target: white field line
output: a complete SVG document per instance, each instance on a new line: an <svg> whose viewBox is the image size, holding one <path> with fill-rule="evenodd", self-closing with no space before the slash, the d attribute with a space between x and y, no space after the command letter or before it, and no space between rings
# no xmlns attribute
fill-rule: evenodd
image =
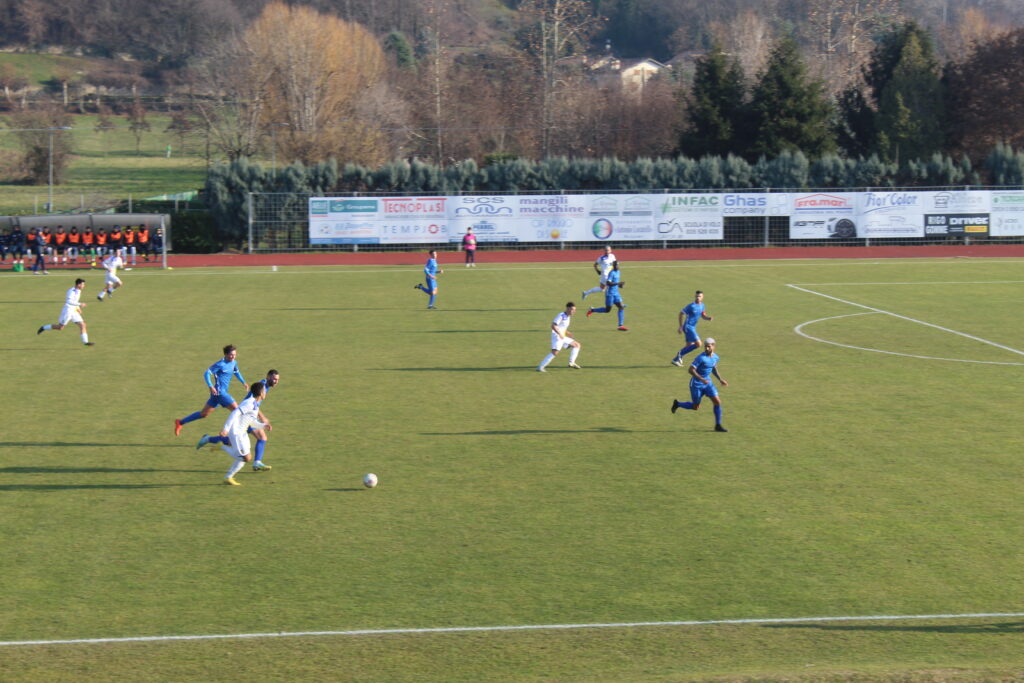
<svg viewBox="0 0 1024 683"><path fill-rule="evenodd" d="M753 259L746 261L723 263L712 261L689 260L681 259L683 263L635 262L627 264L629 269L684 268L767 268L790 267L839 267L872 265L882 266L978 264L985 263L990 265L1021 264L1024 260L1001 258L986 258L970 259L950 257L942 260L924 260L920 259L852 262L835 262L812 259L766 262ZM422 272L422 266L394 266L386 268L372 268L364 266L349 266L340 269L323 266L279 266L279 270L260 270L254 266L234 266L222 271L211 271L189 267L177 270L172 274L176 277L188 275L295 275L386 273L396 273ZM495 272L543 270L568 270L587 269L593 262L589 260L583 259L578 263L564 265L515 267L495 266L486 266L480 270ZM130 277L141 275L150 276L166 272L161 268L148 268L133 273ZM0 279L24 277L26 273L0 273ZM441 263L456 272L461 263ZM79 273L82 271L68 271L68 276Z"/></svg>
<svg viewBox="0 0 1024 683"><path fill-rule="evenodd" d="M977 285L1000 284L1024 284L1024 280L1006 280L1002 281L994 280L988 281L940 281L928 282L924 281L918 282L838 282L808 283L794 283L804 287L823 286L882 286L919 285L923 286L946 285Z"/></svg>
<svg viewBox="0 0 1024 683"><path fill-rule="evenodd" d="M813 341L829 344L851 349L907 357L920 359L970 363L1018 366L1024 366L1024 362L1008 362L986 361L952 358L936 357L890 351L841 343L813 336L804 332L803 327L824 321L850 317L877 314L873 312L864 312L827 317L802 323L793 329L797 334Z"/></svg>
<svg viewBox="0 0 1024 683"><path fill-rule="evenodd" d="M950 620L1024 617L1024 612L980 613L913 615L843 616L831 617L763 618L693 621L591 623L494 626L341 630L193 635L95 638L52 640L0 641L0 647L43 645L107 644L117 643L191 641L230 639L258 639L300 637L402 635L555 630L584 630L593 629L738 625L760 625L835 622L898 621L921 620Z"/></svg>
<svg viewBox="0 0 1024 683"><path fill-rule="evenodd" d="M788 284L787 286L798 290L874 312L888 315L897 318L947 332L996 347L1016 354L1024 356L1024 351L1007 346L969 334L899 314L832 296L792 284Z"/></svg>

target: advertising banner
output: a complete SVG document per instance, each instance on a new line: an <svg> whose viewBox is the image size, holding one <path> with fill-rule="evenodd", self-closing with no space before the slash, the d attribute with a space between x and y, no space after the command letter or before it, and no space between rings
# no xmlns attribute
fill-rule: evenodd
<svg viewBox="0 0 1024 683"><path fill-rule="evenodd" d="M825 193L797 194L790 194L791 201L790 214L790 239L849 239L857 236L856 217L856 193Z"/></svg>
<svg viewBox="0 0 1024 683"><path fill-rule="evenodd" d="M1018 190L998 190L991 192L990 235L995 236L1019 236L1024 235L1024 191Z"/></svg>
<svg viewBox="0 0 1024 683"><path fill-rule="evenodd" d="M923 213L924 207L924 193L915 192L887 191L858 193L857 237L874 238L922 237L924 233Z"/></svg>
<svg viewBox="0 0 1024 683"><path fill-rule="evenodd" d="M318 199L309 200L310 230L310 244L315 245L342 244L380 244L378 225L379 199Z"/></svg>
<svg viewBox="0 0 1024 683"><path fill-rule="evenodd" d="M592 236L588 239L609 240L648 240L658 238L655 232L654 217L658 195L634 195L601 195L591 196L588 211L589 229Z"/></svg>
<svg viewBox="0 0 1024 683"><path fill-rule="evenodd" d="M656 239L669 240L703 240L722 239L724 235L724 220L722 208L724 194L670 194L660 195L659 211L657 215Z"/></svg>
<svg viewBox="0 0 1024 683"><path fill-rule="evenodd" d="M965 235L1024 236L1024 190L906 191L775 193L671 193L508 195L351 198L310 198L309 203L309 237L311 245L352 244L420 244L459 241L470 227L480 242L538 242L708 240L723 240L725 218L789 216L789 239L799 240L920 238L944 235Z"/></svg>

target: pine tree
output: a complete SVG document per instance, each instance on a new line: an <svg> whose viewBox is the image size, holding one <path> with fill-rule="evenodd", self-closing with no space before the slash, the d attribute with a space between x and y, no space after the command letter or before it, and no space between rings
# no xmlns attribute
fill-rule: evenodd
<svg viewBox="0 0 1024 683"><path fill-rule="evenodd" d="M904 44L898 61L882 91L878 105L877 130L886 134L887 147L879 146L879 151L887 157L897 162L901 159L923 159L942 149L944 141L943 122L944 100L937 65L929 56L916 34L910 34Z"/></svg>
<svg viewBox="0 0 1024 683"><path fill-rule="evenodd" d="M784 37L772 52L765 70L754 89L750 107L755 138L751 150L751 154L774 157L785 151L800 151L813 159L834 151L836 147L832 120L834 111L821 83L809 78L795 40Z"/></svg>
<svg viewBox="0 0 1024 683"><path fill-rule="evenodd" d="M686 101L685 119L688 126L679 139L679 151L695 158L709 155L724 156L730 153L742 154L746 152L744 97L745 93L743 72L738 60L728 60L719 45L715 44L709 53L697 60L693 87Z"/></svg>

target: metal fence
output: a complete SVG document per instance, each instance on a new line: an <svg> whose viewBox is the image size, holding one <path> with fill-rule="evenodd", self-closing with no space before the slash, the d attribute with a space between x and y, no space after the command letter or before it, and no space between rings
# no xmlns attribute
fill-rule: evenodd
<svg viewBox="0 0 1024 683"><path fill-rule="evenodd" d="M786 216L724 216L723 239L703 240L614 240L614 245L619 248L677 249L818 246L841 247L934 245L951 244L1024 244L1024 236L1002 237L987 235L928 235L923 237L851 238L796 239L790 238L790 218ZM246 247L249 253L305 252L402 251L430 249L453 250L460 248L448 240L434 243L309 245L309 198L325 195L304 193L249 193L247 205L248 234ZM666 194L736 193L893 192L1007 190L1022 190L1020 186L955 186L957 187L861 188L782 189L668 189L657 191ZM484 249L517 250L546 250L591 249L609 243L596 239L592 241L524 242L481 242L479 246ZM655 194L651 191L628 190L624 191L559 191L504 193L473 193L481 196L547 194ZM354 192L330 194L331 197L364 198L407 197L417 193L393 193ZM429 196L430 192L416 195Z"/></svg>

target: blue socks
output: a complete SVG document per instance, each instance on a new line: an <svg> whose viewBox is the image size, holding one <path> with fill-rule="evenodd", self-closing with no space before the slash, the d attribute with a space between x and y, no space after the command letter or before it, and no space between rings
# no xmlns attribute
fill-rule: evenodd
<svg viewBox="0 0 1024 683"><path fill-rule="evenodd" d="M721 424L722 418L722 409L720 405L715 405L713 408L716 421L716 424Z"/></svg>
<svg viewBox="0 0 1024 683"><path fill-rule="evenodd" d="M187 416L181 420L181 424L185 424L202 418L201 413L197 411Z"/></svg>
<svg viewBox="0 0 1024 683"><path fill-rule="evenodd" d="M680 360L687 354L692 351L699 348L699 345L691 343L681 349L680 350L677 355L676 358Z"/></svg>
<svg viewBox="0 0 1024 683"><path fill-rule="evenodd" d="M607 313L610 311L609 307L605 306L607 307L595 308L589 309L594 313Z"/></svg>
<svg viewBox="0 0 1024 683"><path fill-rule="evenodd" d="M676 401L679 407L687 410L691 410L694 408L694 404L691 402L680 402Z"/></svg>
<svg viewBox="0 0 1024 683"><path fill-rule="evenodd" d="M620 327L625 325L624 324L624 309L619 309L618 314L618 322Z"/></svg>
<svg viewBox="0 0 1024 683"><path fill-rule="evenodd" d="M435 302L436 296L434 295L430 295L428 306L433 307Z"/></svg>
<svg viewBox="0 0 1024 683"><path fill-rule="evenodd" d="M255 462L258 463L262 461L263 456L266 445L266 441L258 439L255 446Z"/></svg>

